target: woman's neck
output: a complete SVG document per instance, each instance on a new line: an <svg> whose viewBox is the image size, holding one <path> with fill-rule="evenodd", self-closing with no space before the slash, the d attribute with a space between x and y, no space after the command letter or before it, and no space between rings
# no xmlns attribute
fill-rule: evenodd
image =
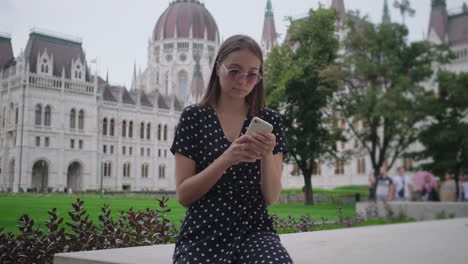
<svg viewBox="0 0 468 264"><path fill-rule="evenodd" d="M246 113L248 110L248 106L244 99L243 98L235 99L231 98L227 98L222 95L221 95L216 105L215 106L217 112L222 113Z"/></svg>

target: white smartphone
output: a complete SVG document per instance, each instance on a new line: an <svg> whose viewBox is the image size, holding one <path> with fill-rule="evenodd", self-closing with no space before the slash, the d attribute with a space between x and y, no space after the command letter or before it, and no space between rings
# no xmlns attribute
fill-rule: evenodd
<svg viewBox="0 0 468 264"><path fill-rule="evenodd" d="M271 124L264 120L258 117L254 117L251 121L248 128L246 132L246 135L257 133L270 133L273 131L273 127Z"/></svg>

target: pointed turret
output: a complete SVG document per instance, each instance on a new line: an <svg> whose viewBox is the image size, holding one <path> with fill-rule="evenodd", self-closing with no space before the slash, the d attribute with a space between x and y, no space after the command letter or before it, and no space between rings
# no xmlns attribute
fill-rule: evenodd
<svg viewBox="0 0 468 264"><path fill-rule="evenodd" d="M277 34L274 20L274 16L272 7L271 0L267 0L267 4L265 14L263 30L261 44L265 58L267 55L274 46L277 45Z"/></svg>
<svg viewBox="0 0 468 264"><path fill-rule="evenodd" d="M430 18L430 22L429 26L428 33L429 40L437 42L443 43L447 41L447 32L448 16L446 6L446 0L432 0L432 6Z"/></svg>
<svg viewBox="0 0 468 264"><path fill-rule="evenodd" d="M199 55L194 57L195 63L193 75L191 86L191 93L192 97L195 101L197 103L203 94L204 87L205 87L200 63L200 59ZM179 96L181 101L184 105L187 104L188 100L188 94L184 95Z"/></svg>
<svg viewBox="0 0 468 264"><path fill-rule="evenodd" d="M390 10L389 12L388 4L387 0L384 1L384 6L382 19L382 23L385 24L387 23L391 23Z"/></svg>
<svg viewBox="0 0 468 264"><path fill-rule="evenodd" d="M345 24L347 19L345 6L344 4L344 0L332 0L331 7L337 10L339 16L338 25L340 26L344 26Z"/></svg>
<svg viewBox="0 0 468 264"><path fill-rule="evenodd" d="M137 79L136 66L136 62L135 60L134 67L133 77L132 79L131 90L136 90L138 88L137 85Z"/></svg>
<svg viewBox="0 0 468 264"><path fill-rule="evenodd" d="M11 40L11 36L8 34L4 34L0 32L0 69L6 68L8 66L14 62L13 48L12 47Z"/></svg>

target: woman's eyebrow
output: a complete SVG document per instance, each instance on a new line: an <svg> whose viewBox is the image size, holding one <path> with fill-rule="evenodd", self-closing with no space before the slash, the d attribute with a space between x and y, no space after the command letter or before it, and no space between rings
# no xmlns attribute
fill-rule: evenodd
<svg viewBox="0 0 468 264"><path fill-rule="evenodd" d="M238 64L234 63L232 63L227 66L229 66L234 67L232 66L237 67L242 69L242 66ZM260 69L256 67L252 67L248 70L258 70Z"/></svg>

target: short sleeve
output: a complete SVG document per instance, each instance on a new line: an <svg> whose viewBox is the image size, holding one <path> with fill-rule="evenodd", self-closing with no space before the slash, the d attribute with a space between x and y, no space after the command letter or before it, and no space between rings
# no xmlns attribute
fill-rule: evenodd
<svg viewBox="0 0 468 264"><path fill-rule="evenodd" d="M193 160L197 161L197 151L198 145L196 124L195 119L196 115L195 113L196 109L192 106L187 106L183 111L179 120L176 130L175 137L170 150L175 156L175 153L179 153Z"/></svg>
<svg viewBox="0 0 468 264"><path fill-rule="evenodd" d="M288 151L286 142L284 134L283 124L282 122L281 115L276 111L270 109L266 109L264 116L266 121L273 125L273 129L272 133L275 135L276 139L276 145L274 149L273 150L273 154L274 154L281 153L279 152L285 153Z"/></svg>

